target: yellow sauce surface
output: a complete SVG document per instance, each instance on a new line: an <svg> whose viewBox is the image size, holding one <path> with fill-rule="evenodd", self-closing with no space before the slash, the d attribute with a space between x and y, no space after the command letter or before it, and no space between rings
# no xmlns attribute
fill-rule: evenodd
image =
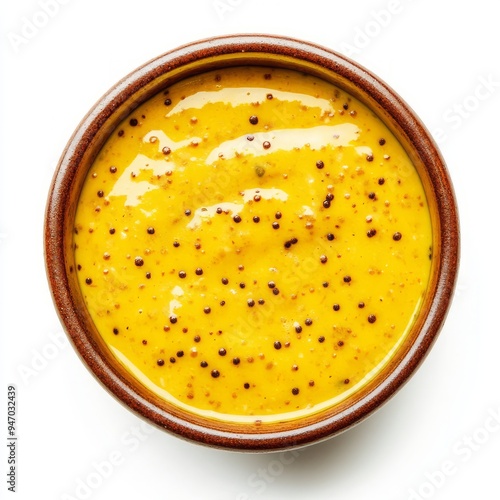
<svg viewBox="0 0 500 500"><path fill-rule="evenodd" d="M429 210L420 178L401 145L375 115L359 101L325 81L288 70L242 66L206 73L179 82L139 107L116 130L100 152L85 181L76 213L74 244L79 283L93 321L115 356L151 390L182 408L198 414L230 421L276 421L307 415L337 403L368 382L381 369L400 344L418 312L430 276L432 240Z"/></svg>

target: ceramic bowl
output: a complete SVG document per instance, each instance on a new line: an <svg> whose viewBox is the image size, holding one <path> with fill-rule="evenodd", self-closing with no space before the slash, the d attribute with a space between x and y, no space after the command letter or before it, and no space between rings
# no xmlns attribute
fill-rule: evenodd
<svg viewBox="0 0 500 500"><path fill-rule="evenodd" d="M321 441L348 429L370 415L398 391L421 363L437 337L449 308L457 273L459 250L459 229L456 205L451 183L443 160L429 133L407 104L386 84L367 70L341 55L318 45L288 38L264 35L238 35L214 38L189 44L160 56L132 72L106 93L90 111L77 128L64 150L51 186L46 210L44 242L47 274L55 305L63 325L76 350L88 368L111 393L134 412L151 423L182 438L210 446L239 451L265 451L289 449ZM240 65L256 65L295 69L327 80L342 88L369 106L399 139L419 171L429 203L433 227L435 265L420 314L406 339L383 370L368 385L339 404L306 418L266 426L264 430L242 424L205 419L173 406L151 393L117 362L98 334L87 311L75 276L72 237L75 210L84 179L99 150L118 124L139 105L171 84L190 76L210 70Z"/></svg>

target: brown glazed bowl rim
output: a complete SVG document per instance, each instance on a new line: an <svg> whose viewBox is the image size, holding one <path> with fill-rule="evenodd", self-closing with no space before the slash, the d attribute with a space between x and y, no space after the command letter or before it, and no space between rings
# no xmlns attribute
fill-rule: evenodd
<svg viewBox="0 0 500 500"><path fill-rule="evenodd" d="M459 254L459 229L458 214L452 186L444 161L429 133L412 110L395 92L376 76L358 64L331 50L315 44L286 37L260 34L239 34L211 38L185 45L162 55L141 66L119 82L100 99L78 126L62 154L50 188L45 215L44 244L46 270L53 299L61 321L76 351L91 372L116 398L134 412L156 426L185 439L218 448L243 451L267 451L291 449L324 440L345 430L360 422L392 397L410 377L421 363L438 335L450 306L458 270ZM83 179L99 149L118 123L140 104L173 82L196 73L222 67L240 65L266 65L297 69L330 80L370 106L397 136L416 165L422 178L433 216L434 258L432 276L426 299L410 340L375 380L346 402L302 420L263 425L258 428L206 419L166 406L156 397L143 388L124 371L99 339L87 313L74 275L71 246L72 222Z"/></svg>

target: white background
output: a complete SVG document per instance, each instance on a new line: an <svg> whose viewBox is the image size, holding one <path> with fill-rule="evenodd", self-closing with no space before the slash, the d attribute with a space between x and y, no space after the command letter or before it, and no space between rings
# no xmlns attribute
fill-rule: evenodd
<svg viewBox="0 0 500 500"><path fill-rule="evenodd" d="M348 2L259 0L108 1L86 0L48 0L44 15L43 0L5 0L1 5L0 266L1 307L0 316L2 382L0 388L0 493L1 498L36 499L253 499L378 500L500 498L499 466L500 460L500 328L498 247L500 182L500 31L493 1L456 2L451 0L365 0ZM383 78L412 106L438 140L456 188L462 223L462 261L456 296L439 340L419 371L389 403L364 423L336 438L293 454L238 454L200 447L146 426L102 389L69 346L54 310L45 277L42 243L43 212L50 181L59 157L74 128L97 99L124 75L148 60L183 43L215 35L242 32L261 32L288 35L319 43L347 54ZM18 465L17 494L7 492L7 432L6 403L8 383L17 386Z"/></svg>

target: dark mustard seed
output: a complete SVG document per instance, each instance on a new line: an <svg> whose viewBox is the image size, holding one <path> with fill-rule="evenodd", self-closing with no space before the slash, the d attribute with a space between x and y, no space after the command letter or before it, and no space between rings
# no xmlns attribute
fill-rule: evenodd
<svg viewBox="0 0 500 500"><path fill-rule="evenodd" d="M155 231L154 227L151 227L151 226L147 228L147 233L151 235L152 235L156 232Z"/></svg>
<svg viewBox="0 0 500 500"><path fill-rule="evenodd" d="M173 324L177 323L178 319L176 315L171 315L169 318L171 324Z"/></svg>
<svg viewBox="0 0 500 500"><path fill-rule="evenodd" d="M225 277L221 279L222 284L227 285L229 282L228 278L225 278Z"/></svg>
<svg viewBox="0 0 500 500"><path fill-rule="evenodd" d="M197 269L196 267L195 274L199 276L203 275L203 269L198 267Z"/></svg>
<svg viewBox="0 0 500 500"><path fill-rule="evenodd" d="M110 170L111 173L116 173L117 171L117 167L115 166L110 166L109 170Z"/></svg>
<svg viewBox="0 0 500 500"><path fill-rule="evenodd" d="M370 314L368 317L368 322L372 324L375 323L376 319L376 316L374 314Z"/></svg>
<svg viewBox="0 0 500 500"><path fill-rule="evenodd" d="M319 169L323 169L324 167L324 162L322 160L318 160L316 163L316 167Z"/></svg>
<svg viewBox="0 0 500 500"><path fill-rule="evenodd" d="M333 241L335 238L334 234L330 233L329 232L326 236L328 241Z"/></svg>
<svg viewBox="0 0 500 500"><path fill-rule="evenodd" d="M205 361L202 361L201 360L200 365L202 368L206 368L208 365L209 364Z"/></svg>
<svg viewBox="0 0 500 500"><path fill-rule="evenodd" d="M396 241L400 241L402 237L402 234L399 232L395 232L393 235L393 240Z"/></svg>
<svg viewBox="0 0 500 500"><path fill-rule="evenodd" d="M160 358L160 359L157 360L157 365L159 366L163 366L165 362L164 361L164 360Z"/></svg>
<svg viewBox="0 0 500 500"><path fill-rule="evenodd" d="M326 282L326 281L322 283L322 285L325 289L326 288L329 286L329 282Z"/></svg>
<svg viewBox="0 0 500 500"><path fill-rule="evenodd" d="M247 305L250 307L254 307L255 303L256 302L252 299L248 299L247 301Z"/></svg>
<svg viewBox="0 0 500 500"><path fill-rule="evenodd" d="M151 273L149 272L147 272L146 275L145 275L147 279L151 279Z"/></svg>
<svg viewBox="0 0 500 500"><path fill-rule="evenodd" d="M275 341L274 344L273 343L275 349L277 350L281 349L282 345L280 341Z"/></svg>
<svg viewBox="0 0 500 500"><path fill-rule="evenodd" d="M87 285L91 285L92 283L92 279L90 278L86 278L85 282Z"/></svg>
<svg viewBox="0 0 500 500"><path fill-rule="evenodd" d="M250 115L249 121L252 125L256 125L258 122L258 117L256 115L252 115L251 117Z"/></svg>
<svg viewBox="0 0 500 500"><path fill-rule="evenodd" d="M375 236L377 231L373 228L368 231L367 232L367 236L370 238L374 236Z"/></svg>
<svg viewBox="0 0 500 500"><path fill-rule="evenodd" d="M320 258L320 262L324 264L328 261L328 259L326 255L321 255Z"/></svg>
<svg viewBox="0 0 500 500"><path fill-rule="evenodd" d="M385 146L386 140L384 138L380 138L382 139L379 139L379 145L383 146L384 144Z"/></svg>
<svg viewBox="0 0 500 500"><path fill-rule="evenodd" d="M113 328L113 334L118 335L119 332L118 328Z"/></svg>
<svg viewBox="0 0 500 500"><path fill-rule="evenodd" d="M206 314L210 314L211 310L211 308L207 306L205 307L204 308L204 313Z"/></svg>
<svg viewBox="0 0 500 500"><path fill-rule="evenodd" d="M277 219L281 219L282 217L282 213L279 211L278 210L275 214L275 218Z"/></svg>
<svg viewBox="0 0 500 500"><path fill-rule="evenodd" d="M339 311L340 309L340 305L336 303L336 304L333 305L333 310L335 311Z"/></svg>
<svg viewBox="0 0 500 500"><path fill-rule="evenodd" d="M173 103L172 102L170 98L167 98L166 100L165 98L164 105L169 106Z"/></svg>
<svg viewBox="0 0 500 500"><path fill-rule="evenodd" d="M184 351L180 350L178 351L177 351L176 355L179 359L180 358L184 356Z"/></svg>
<svg viewBox="0 0 500 500"><path fill-rule="evenodd" d="M361 302L358 303L358 308L362 309L363 308L365 307L365 303L361 301Z"/></svg>
<svg viewBox="0 0 500 500"><path fill-rule="evenodd" d="M265 149L269 149L271 147L271 143L268 141L264 141L263 144L263 148Z"/></svg>
<svg viewBox="0 0 500 500"><path fill-rule="evenodd" d="M263 305L265 304L265 300L261 298L261 299L258 300L259 305Z"/></svg>
<svg viewBox="0 0 500 500"><path fill-rule="evenodd" d="M170 148L167 146L166 146L162 148L162 153L165 155L169 155L171 152L171 148Z"/></svg>
<svg viewBox="0 0 500 500"><path fill-rule="evenodd" d="M142 342L143 345L147 345L148 341L145 339L143 339Z"/></svg>
<svg viewBox="0 0 500 500"><path fill-rule="evenodd" d="M240 223L242 219L241 218L239 215L235 215L234 214L233 219L235 223Z"/></svg>
<svg viewBox="0 0 500 500"><path fill-rule="evenodd" d="M346 283L350 283L352 279L351 277L347 275L348 276L344 276L343 281Z"/></svg>
<svg viewBox="0 0 500 500"><path fill-rule="evenodd" d="M176 358L172 356L172 357L169 358L170 363L172 363L172 364L176 362Z"/></svg>
<svg viewBox="0 0 500 500"><path fill-rule="evenodd" d="M101 198L104 196L104 192L101 190L100 189L97 193L97 196Z"/></svg>
<svg viewBox="0 0 500 500"><path fill-rule="evenodd" d="M305 321L305 325L308 326L312 325L313 321L311 318L306 318Z"/></svg>
<svg viewBox="0 0 500 500"><path fill-rule="evenodd" d="M248 383L244 383L244 387L245 389L249 389L250 388L250 384Z"/></svg>
<svg viewBox="0 0 500 500"><path fill-rule="evenodd" d="M345 380L344 378L344 384L346 384L346 385L350 383L350 379L346 378Z"/></svg>
<svg viewBox="0 0 500 500"><path fill-rule="evenodd" d="M220 372L217 370L215 369L211 371L211 376L214 378L218 378L220 376Z"/></svg>
<svg viewBox="0 0 500 500"><path fill-rule="evenodd" d="M324 336L320 336L318 339L319 344L320 343L323 343L325 341L325 337Z"/></svg>
<svg viewBox="0 0 500 500"><path fill-rule="evenodd" d="M138 125L138 120L135 118L133 118L129 120L129 122L130 126L134 127Z"/></svg>
<svg viewBox="0 0 500 500"><path fill-rule="evenodd" d="M247 135L246 139L251 142L252 141L254 140L254 136L252 134L248 134L250 135Z"/></svg>
<svg viewBox="0 0 500 500"><path fill-rule="evenodd" d="M279 295L279 293L280 293L278 288L274 288L272 292L274 295Z"/></svg>
<svg viewBox="0 0 500 500"><path fill-rule="evenodd" d="M114 228L110 228L109 231L109 232L111 235L115 234L116 230Z"/></svg>
<svg viewBox="0 0 500 500"><path fill-rule="evenodd" d="M299 388L295 387L292 390L292 394L294 395L298 395L300 391L299 392Z"/></svg>
<svg viewBox="0 0 500 500"><path fill-rule="evenodd" d="M272 224L273 229L275 229L275 230L280 228L280 226L278 222L274 221Z"/></svg>
<svg viewBox="0 0 500 500"><path fill-rule="evenodd" d="M385 179L384 178L380 178L379 177L378 182L379 185L383 185L385 183Z"/></svg>
<svg viewBox="0 0 500 500"><path fill-rule="evenodd" d="M302 331L302 327L300 325L296 325L295 328L296 333L301 333Z"/></svg>
<svg viewBox="0 0 500 500"><path fill-rule="evenodd" d="M190 209L186 209L185 212L184 212L186 216L190 216L191 215L191 211Z"/></svg>
<svg viewBox="0 0 500 500"><path fill-rule="evenodd" d="M138 256L139 257L136 257L134 261L136 266L140 267L144 265L144 261L143 258Z"/></svg>
<svg viewBox="0 0 500 500"><path fill-rule="evenodd" d="M244 282L240 282L242 283L239 283L239 287L242 289L244 289L246 286Z"/></svg>
<svg viewBox="0 0 500 500"><path fill-rule="evenodd" d="M259 202L261 199L261 195L257 194L253 196L253 198L255 202Z"/></svg>
<svg viewBox="0 0 500 500"><path fill-rule="evenodd" d="M240 363L240 358L238 357L234 357L232 361L233 365L239 365Z"/></svg>
<svg viewBox="0 0 500 500"><path fill-rule="evenodd" d="M342 340L339 340L337 343L338 346L341 347L345 344L344 343Z"/></svg>
<svg viewBox="0 0 500 500"><path fill-rule="evenodd" d="M369 162L372 162L374 158L375 157L371 154L370 154L366 156L366 160Z"/></svg>
<svg viewBox="0 0 500 500"><path fill-rule="evenodd" d="M260 217L258 216L253 216L253 222L255 223L259 223L260 221Z"/></svg>
<svg viewBox="0 0 500 500"><path fill-rule="evenodd" d="M199 343L201 339L202 338L198 335L196 335L193 340L195 341L193 342Z"/></svg>
<svg viewBox="0 0 500 500"><path fill-rule="evenodd" d="M185 271L181 270L178 274L181 279L182 279L186 278L187 274Z"/></svg>
<svg viewBox="0 0 500 500"><path fill-rule="evenodd" d="M276 286L274 281L269 281L268 283L268 287L272 289L276 287L274 286Z"/></svg>
<svg viewBox="0 0 500 500"><path fill-rule="evenodd" d="M118 132L118 136L121 137L125 136L124 135L124 130L122 129L121 128Z"/></svg>
<svg viewBox="0 0 500 500"><path fill-rule="evenodd" d="M328 200L324 200L322 204L324 208L330 208L331 204L332 203Z"/></svg>
<svg viewBox="0 0 500 500"><path fill-rule="evenodd" d="M266 97L268 100L272 100L273 99L273 95L272 93L268 93L266 96Z"/></svg>
<svg viewBox="0 0 500 500"><path fill-rule="evenodd" d="M218 350L218 354L221 356L225 356L227 353L226 349L225 348L221 348Z"/></svg>
<svg viewBox="0 0 500 500"><path fill-rule="evenodd" d="M374 192L370 192L368 195L368 198L374 200L376 198L376 194Z"/></svg>
<svg viewBox="0 0 500 500"><path fill-rule="evenodd" d="M221 301L220 302L220 306L224 306L226 302L223 300Z"/></svg>
<svg viewBox="0 0 500 500"><path fill-rule="evenodd" d="M327 193L326 198L326 200L331 201L333 201L334 197L333 193Z"/></svg>

